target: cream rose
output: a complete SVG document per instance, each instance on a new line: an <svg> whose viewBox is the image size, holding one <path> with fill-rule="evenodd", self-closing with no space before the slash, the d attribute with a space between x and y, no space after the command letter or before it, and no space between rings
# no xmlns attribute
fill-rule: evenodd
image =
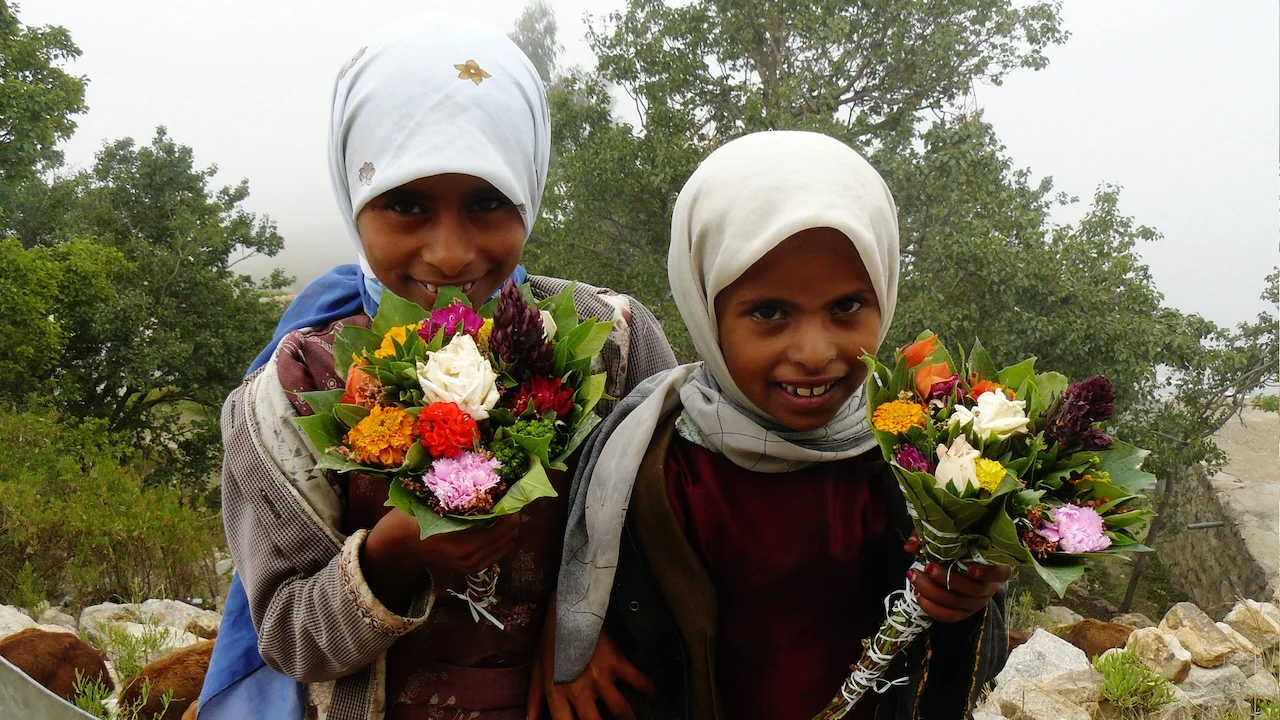
<svg viewBox="0 0 1280 720"><path fill-rule="evenodd" d="M557 326L551 313L545 310L541 310L540 315L544 331L544 340L547 342L552 342L557 331Z"/></svg>
<svg viewBox="0 0 1280 720"><path fill-rule="evenodd" d="M963 494L971 487L975 489L979 487L976 471L975 461L982 456L980 452L969 444L965 436L961 435L954 440L950 448L940 443L937 448L938 463L934 474L939 485L951 484L959 494Z"/></svg>
<svg viewBox="0 0 1280 720"><path fill-rule="evenodd" d="M453 402L477 421L489 418L489 412L497 403L500 396L496 385L497 377L488 359L481 354L473 338L465 333L454 337L443 349L429 354L426 363L418 361L416 372L426 403L441 402Z"/></svg>
<svg viewBox="0 0 1280 720"><path fill-rule="evenodd" d="M972 430L981 438L988 439L993 436L1003 440L1012 436L1027 433L1029 421L1025 413L1025 401L1017 400L1010 400L1002 390L992 390L984 393L978 397L975 407L971 409L956 405L949 420L950 425L961 425L972 422Z"/></svg>

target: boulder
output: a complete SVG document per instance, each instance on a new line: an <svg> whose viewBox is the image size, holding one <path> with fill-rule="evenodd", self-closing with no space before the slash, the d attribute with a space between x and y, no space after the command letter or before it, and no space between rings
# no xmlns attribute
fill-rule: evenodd
<svg viewBox="0 0 1280 720"><path fill-rule="evenodd" d="M1055 673L1042 678L1039 682L1046 689L1056 693L1074 704L1081 706L1095 705L1102 700L1102 690L1103 675L1091 667L1082 669L1071 670Z"/></svg>
<svg viewBox="0 0 1280 720"><path fill-rule="evenodd" d="M1197 708L1190 700L1188 696L1175 685L1172 689L1172 697L1171 701L1157 708L1146 716L1147 720L1199 720Z"/></svg>
<svg viewBox="0 0 1280 720"><path fill-rule="evenodd" d="M1181 645L1191 654L1192 661L1201 667L1210 668L1224 664L1236 651L1236 646L1214 623L1208 616L1192 603L1181 602L1174 605L1167 613L1159 625L1160 630L1176 637Z"/></svg>
<svg viewBox="0 0 1280 720"><path fill-rule="evenodd" d="M145 666L138 675L127 683L120 695L120 704L125 707L142 707L138 717L158 720L179 720L192 705L198 700L214 645L213 640L205 640L176 651ZM159 714L164 709L162 698L168 690L173 690L173 697L164 715ZM150 691L146 698L141 697L145 679L151 679Z"/></svg>
<svg viewBox="0 0 1280 720"><path fill-rule="evenodd" d="M988 700L999 707L1002 715L1010 720L1091 720L1090 712L1076 705L1056 692L1047 689L1035 681L1028 678L1018 678L1005 682L1000 682Z"/></svg>
<svg viewBox="0 0 1280 720"><path fill-rule="evenodd" d="M199 608L176 600L147 600L140 605L138 612L144 622L150 622L190 633L204 639L212 639L216 637L222 617L217 613Z"/></svg>
<svg viewBox="0 0 1280 720"><path fill-rule="evenodd" d="M1265 670L1261 670L1247 678L1243 690L1243 696L1246 701L1269 700L1275 702L1280 696L1280 684L1274 676Z"/></svg>
<svg viewBox="0 0 1280 720"><path fill-rule="evenodd" d="M1214 623L1235 646L1235 651L1226 662L1240 668L1247 675L1251 675L1266 664L1258 650L1250 641L1224 622Z"/></svg>
<svg viewBox="0 0 1280 720"><path fill-rule="evenodd" d="M1259 609L1267 616L1280 625L1280 608L1270 602L1259 602Z"/></svg>
<svg viewBox="0 0 1280 720"><path fill-rule="evenodd" d="M1029 636L1024 632L1011 628L1007 629L1007 652L1011 653L1014 650L1025 643Z"/></svg>
<svg viewBox="0 0 1280 720"><path fill-rule="evenodd" d="M91 646L74 634L63 631L52 632L36 628L28 628L0 640L0 655L41 685L69 702L74 702L77 671L83 677L101 681L110 688L115 689L105 665L105 658L101 652Z"/></svg>
<svg viewBox="0 0 1280 720"><path fill-rule="evenodd" d="M89 636L93 641L98 642L105 638L104 628L109 625L122 625L128 623L141 623L141 618L138 613L136 605L111 603L107 602L87 607L81 612L79 620L79 628Z"/></svg>
<svg viewBox="0 0 1280 720"><path fill-rule="evenodd" d="M1265 612L1259 602L1247 599L1237 603L1224 619L1224 622L1250 641L1260 652L1267 652L1280 644L1280 625Z"/></svg>
<svg viewBox="0 0 1280 720"><path fill-rule="evenodd" d="M1157 625L1142 613L1125 613L1113 617L1110 622L1129 626L1134 629L1138 629L1148 627L1154 627Z"/></svg>
<svg viewBox="0 0 1280 720"><path fill-rule="evenodd" d="M36 626L36 622L24 612L14 607L6 605L0 605L0 639Z"/></svg>
<svg viewBox="0 0 1280 720"><path fill-rule="evenodd" d="M41 625L50 625L59 626L70 629L74 631L77 629L77 623L75 618L59 609L50 607L44 610L36 620Z"/></svg>
<svg viewBox="0 0 1280 720"><path fill-rule="evenodd" d="M1020 678L1038 679L1055 673L1092 668L1084 652L1064 640L1042 629L1037 629L1028 640L1009 655L1004 667L997 677L997 685L1004 684Z"/></svg>
<svg viewBox="0 0 1280 720"><path fill-rule="evenodd" d="M1191 654L1184 649L1176 638L1155 628L1144 628L1133 631L1124 648L1135 652L1142 661L1156 673L1175 683L1181 682L1188 674L1191 664Z"/></svg>
<svg viewBox="0 0 1280 720"><path fill-rule="evenodd" d="M1060 606L1048 606L1041 612L1048 617L1051 625L1072 625L1081 621L1085 618L1078 613L1066 607Z"/></svg>
<svg viewBox="0 0 1280 720"><path fill-rule="evenodd" d="M1091 619L1084 619L1070 626L1054 629L1054 633L1081 650L1090 658L1096 657L1109 649L1123 647L1134 628L1128 626Z"/></svg>
<svg viewBox="0 0 1280 720"><path fill-rule="evenodd" d="M1186 678L1178 686L1184 692L1202 715L1211 715L1215 713L1227 714L1240 709L1243 702L1243 693L1247 678L1240 669L1232 665L1225 665L1215 668L1205 668L1192 665Z"/></svg>

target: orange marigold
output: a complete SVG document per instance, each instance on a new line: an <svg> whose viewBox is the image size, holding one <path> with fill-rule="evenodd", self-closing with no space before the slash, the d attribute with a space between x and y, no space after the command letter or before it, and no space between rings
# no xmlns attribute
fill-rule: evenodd
<svg viewBox="0 0 1280 720"><path fill-rule="evenodd" d="M393 407L374 406L368 415L348 431L344 441L358 462L367 465L391 468L400 466L404 461L406 453L413 443L414 418L401 408Z"/></svg>
<svg viewBox="0 0 1280 720"><path fill-rule="evenodd" d="M880 431L897 435L905 433L912 427L925 427L927 421L926 408L918 403L902 400L895 400L881 405L873 412L872 423L875 428Z"/></svg>

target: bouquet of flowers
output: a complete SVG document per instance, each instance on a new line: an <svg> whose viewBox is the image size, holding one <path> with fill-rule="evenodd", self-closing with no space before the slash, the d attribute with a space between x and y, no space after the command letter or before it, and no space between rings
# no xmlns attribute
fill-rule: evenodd
<svg viewBox="0 0 1280 720"><path fill-rule="evenodd" d="M1033 357L998 371L980 342L957 365L935 334L925 332L914 343L898 351L892 370L868 355L867 407L874 433L903 493L921 546L913 567L921 571L931 561L963 573L969 563L1032 567L1060 596L1084 571L1086 558L1148 550L1133 535L1153 514L1139 507L1142 492L1154 484L1154 476L1139 470L1146 452L1115 439L1098 426L1113 417L1113 394L1109 381L1100 375L1071 384L1060 373L1035 373ZM885 692L891 684L882 678L893 658L933 622L917 603L912 584L886 598L887 617L836 696L818 717L825 720L843 717L868 691Z"/></svg>
<svg viewBox="0 0 1280 720"><path fill-rule="evenodd" d="M566 470L565 462L600 420L593 410L604 395L605 374L592 374L592 365L613 327L590 318L579 322L572 286L546 300L534 300L528 288L508 281L496 298L476 311L457 288L442 287L432 312L385 290L371 329L347 325L338 331L334 343L335 368L346 388L300 394L315 414L294 420L319 452L317 468L383 477L390 483L388 504L416 517L423 539L517 512L535 499L556 496L546 470ZM469 602L474 619L481 615L502 627L485 609L496 602L496 566L468 577L467 593L449 592Z"/></svg>

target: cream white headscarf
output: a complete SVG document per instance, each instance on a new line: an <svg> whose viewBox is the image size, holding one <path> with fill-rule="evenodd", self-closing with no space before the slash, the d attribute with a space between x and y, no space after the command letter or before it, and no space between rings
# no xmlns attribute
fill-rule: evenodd
<svg viewBox="0 0 1280 720"><path fill-rule="evenodd" d="M424 19L400 26L359 50L341 69L334 86L330 132L329 164L333 190L359 258L366 285L376 300L382 290L367 261L354 219L367 202L386 191L419 178L448 173L472 175L486 180L521 209L527 239L536 219L547 176L550 151L550 123L545 91L535 67L514 43L495 29L442 20Z"/></svg>
<svg viewBox="0 0 1280 720"><path fill-rule="evenodd" d="M743 394L730 376L719 344L714 305L716 296L780 243L804 229L830 227L843 233L856 247L872 281L881 310L881 342L888 331L896 304L899 258L896 206L882 178L857 152L831 137L809 132L761 132L732 141L710 155L687 182L675 204L668 269L673 296L703 362L680 367L641 383L614 411L585 448L577 470L559 582L555 676L562 683L578 677L593 653L610 595L627 508L638 469L662 418L679 405L700 436L700 442L745 469L777 473L856 456L876 446L865 417L865 391L859 390L824 428L805 432L790 431L764 416Z"/></svg>

